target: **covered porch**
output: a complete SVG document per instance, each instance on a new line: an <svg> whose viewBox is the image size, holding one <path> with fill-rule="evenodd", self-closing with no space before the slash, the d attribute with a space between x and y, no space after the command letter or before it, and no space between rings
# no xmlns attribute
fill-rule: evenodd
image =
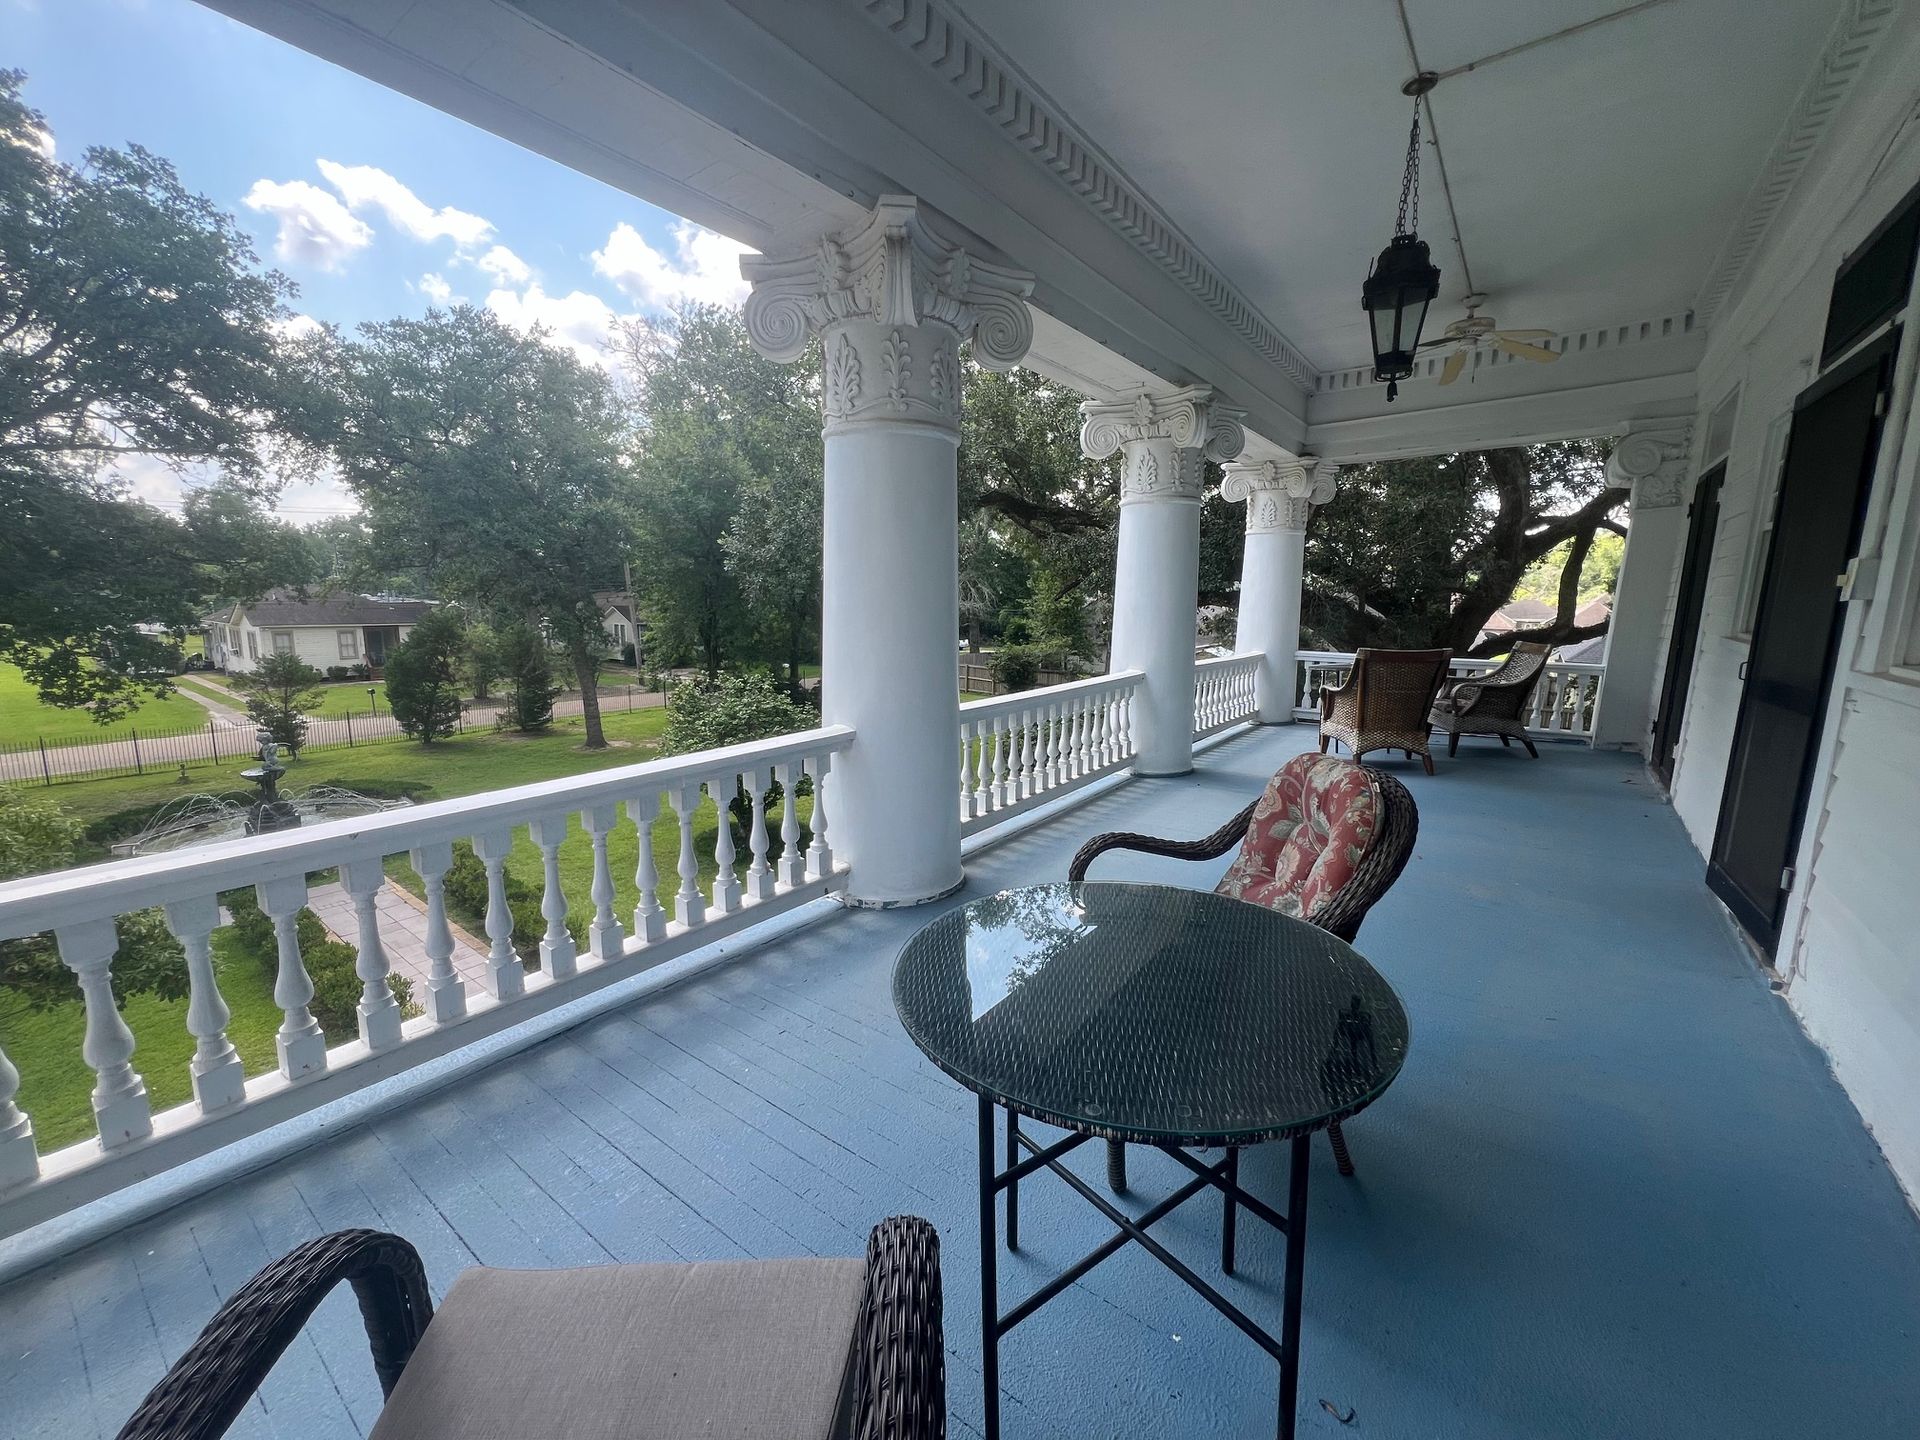
<svg viewBox="0 0 1920 1440"><path fill-rule="evenodd" d="M1415 1022L1411 1058L1392 1092L1348 1128L1359 1174L1344 1181L1317 1155L1306 1288L1301 1433L1513 1437L1895 1435L1920 1406L1911 1342L1920 1329L1920 1229L1846 1095L1699 885L1686 836L1633 757L1549 744L1538 763L1471 739L1455 764L1421 785L1422 835L1405 877L1367 919L1360 945L1401 993ZM627 1004L434 1095L360 1124L0 1288L0 1384L9 1436L109 1436L217 1305L262 1263L315 1233L360 1225L406 1233L423 1251L436 1301L469 1265L544 1267L641 1260L858 1253L872 1219L904 1210L930 1217L943 1234L953 1434L975 1434L980 1412L971 1097L931 1067L901 1031L886 996L894 954L930 909L839 914L666 993ZM1015 1436L1256 1434L1271 1424L1272 1364L1148 1257L1129 1248L1003 1344L1004 1424ZM1059 875L1088 834L1118 826L1188 836L1211 829L1313 735L1303 726L1228 735L1183 778L1125 782L970 857L967 896ZM250 1437L365 1433L381 1404L356 1311L344 1289L326 1304L233 1433ZM1107 1233L1096 1215L1044 1177L1023 1188L1023 1251L1000 1261L1005 1295L1023 1293ZM1276 1307L1281 1240L1248 1226L1231 1295L1259 1314ZM1223 866L1114 855L1098 874L1209 885ZM1169 1241L1201 1266L1218 1243L1215 1207L1177 1211ZM1283 1145L1247 1152L1242 1178L1273 1199L1285 1194ZM1139 1209L1177 1183L1171 1162L1139 1156L1130 1203ZM531 1333L503 1364L544 1364L544 1340ZM1075 1168L1096 1178L1098 1153L1081 1150Z"/></svg>

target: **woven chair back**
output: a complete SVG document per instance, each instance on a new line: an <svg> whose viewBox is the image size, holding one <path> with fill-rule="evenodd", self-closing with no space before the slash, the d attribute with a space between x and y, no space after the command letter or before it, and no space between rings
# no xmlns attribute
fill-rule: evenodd
<svg viewBox="0 0 1920 1440"><path fill-rule="evenodd" d="M1361 648L1355 652L1355 700L1359 730L1368 734L1378 731L1425 731L1428 714L1447 676L1452 654L1450 649L1418 650L1392 650Z"/></svg>

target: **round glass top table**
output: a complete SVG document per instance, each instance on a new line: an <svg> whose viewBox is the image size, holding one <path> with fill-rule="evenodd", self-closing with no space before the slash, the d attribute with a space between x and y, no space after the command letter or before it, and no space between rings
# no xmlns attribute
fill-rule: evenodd
<svg viewBox="0 0 1920 1440"><path fill-rule="evenodd" d="M1398 1076L1411 1035L1404 1006L1388 982L1352 947L1313 925L1228 897L1153 884L1059 883L1018 888L976 899L933 920L906 943L894 969L893 998L904 1029L935 1065L978 1095L985 1433L998 1436L998 1342L1004 1334L1130 1240L1149 1251L1280 1362L1279 1436L1294 1434L1310 1136L1373 1103ZM1221 1269L1233 1273L1237 1211L1245 1209L1287 1235L1281 1335L1275 1338L1147 1232L1150 1226L1209 1187L1224 1195ZM1004 1313L999 1308L995 1198L1005 1193L1007 1246L1018 1248L1018 1181L1044 1167L1064 1181L1118 1227L1108 1241ZM1060 1160L1092 1136L1110 1143L1109 1184L1124 1186L1123 1144L1152 1145L1196 1177L1140 1214L1124 1213ZM1292 1141L1287 1211L1278 1212L1238 1185L1239 1147L1279 1140ZM1044 1146L1018 1127L1021 1116L1069 1131L1066 1138ZM995 1108L1006 1110L1005 1170L996 1170ZM1224 1150L1215 1164L1186 1153L1190 1149Z"/></svg>

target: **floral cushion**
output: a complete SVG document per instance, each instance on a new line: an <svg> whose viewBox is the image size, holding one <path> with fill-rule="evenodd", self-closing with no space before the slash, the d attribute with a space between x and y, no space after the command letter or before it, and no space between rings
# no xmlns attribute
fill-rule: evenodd
<svg viewBox="0 0 1920 1440"><path fill-rule="evenodd" d="M1308 920L1349 881L1372 843L1381 813L1381 800L1373 777L1356 762L1336 756L1305 754L1290 761L1274 777L1256 807L1239 854L1217 886L1216 892Z"/></svg>

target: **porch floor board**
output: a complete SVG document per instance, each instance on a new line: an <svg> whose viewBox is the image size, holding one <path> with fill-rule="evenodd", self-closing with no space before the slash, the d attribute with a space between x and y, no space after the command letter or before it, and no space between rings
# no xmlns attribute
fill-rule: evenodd
<svg viewBox="0 0 1920 1440"><path fill-rule="evenodd" d="M1471 740L1430 779L1397 762L1422 809L1422 837L1404 878L1363 927L1359 946L1400 989L1413 1021L1413 1051L1396 1087L1348 1129L1359 1176L1343 1181L1316 1140L1304 1310L1301 1434L1380 1437L1907 1436L1920 1409L1920 1227L1848 1099L1716 912L1679 825L1633 758L1550 744L1539 761ZM0 1437L109 1436L225 1296L270 1257L319 1232L359 1224L399 1231L420 1247L436 1297L470 1264L540 1267L643 1260L860 1253L872 1222L903 1210L928 1216L943 1236L953 1432L976 1435L980 1416L972 1098L923 1061L893 1018L888 981L897 947L937 909L846 913L668 993L599 1018L468 1080L193 1201L0 1290ZM1150 1258L1129 1249L1021 1326L1002 1346L1009 1437L1271 1434L1275 1375L1264 1356ZM1213 748L1190 777L1129 783L974 858L965 895L1060 876L1081 839L1111 827L1198 836L1236 810L1314 731L1302 726L1253 732ZM381 1403L350 1292L324 1305L233 1433L326 1438L366 1433ZM1007 1305L1104 1236L1104 1222L1044 1176L1022 1186L1022 1253L1000 1259ZM1281 1238L1243 1222L1239 1276L1222 1287L1255 1313L1278 1316ZM1218 1206L1198 1201L1165 1223L1170 1243L1211 1274L1217 1255ZM1114 854L1095 874L1209 885L1223 867ZM1242 1180L1278 1202L1285 1194L1284 1146L1246 1154ZM1137 1207L1180 1183L1172 1161L1133 1153ZM565 1364L534 1332L501 1363ZM1072 1157L1091 1180L1104 1173L1098 1146Z"/></svg>

